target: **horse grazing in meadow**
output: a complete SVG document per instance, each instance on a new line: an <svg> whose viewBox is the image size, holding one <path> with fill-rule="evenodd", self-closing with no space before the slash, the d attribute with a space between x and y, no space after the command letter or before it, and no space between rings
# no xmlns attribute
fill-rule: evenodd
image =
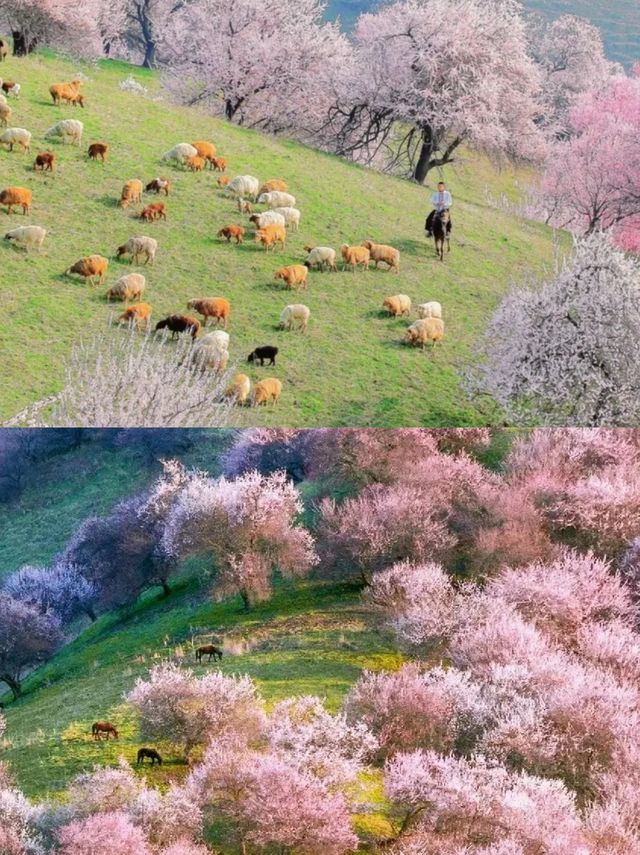
<svg viewBox="0 0 640 855"><path fill-rule="evenodd" d="M208 655L210 662L213 657L214 662L216 659L222 660L223 652L220 648L215 645L212 644L199 647L196 650L196 662L202 662L203 656Z"/></svg>
<svg viewBox="0 0 640 855"><path fill-rule="evenodd" d="M158 752L154 749L143 747L137 753L137 761L136 765L144 765L144 759L151 759L151 765L154 766L156 762L160 765L162 765L162 758Z"/></svg>
<svg viewBox="0 0 640 855"><path fill-rule="evenodd" d="M446 242L448 253L451 249L450 244L450 238L452 227L450 212L446 209L436 213L433 222L433 232L437 257L444 263L444 247Z"/></svg>
<svg viewBox="0 0 640 855"><path fill-rule="evenodd" d="M91 729L94 740L99 740L102 738L101 734L106 734L107 741L112 734L114 740L119 738L118 730L112 723L104 721L94 722Z"/></svg>

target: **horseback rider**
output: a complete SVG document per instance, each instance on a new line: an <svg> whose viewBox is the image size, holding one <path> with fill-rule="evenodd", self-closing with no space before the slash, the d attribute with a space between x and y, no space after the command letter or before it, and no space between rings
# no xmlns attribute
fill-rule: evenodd
<svg viewBox="0 0 640 855"><path fill-rule="evenodd" d="M450 209L453 203L451 192L447 190L444 182L440 181L437 186L437 191L432 194L431 200L433 205L433 209L427 218L425 226L426 232L429 238L433 236L433 222L436 215ZM448 234L451 230L451 223L449 222L447 228Z"/></svg>

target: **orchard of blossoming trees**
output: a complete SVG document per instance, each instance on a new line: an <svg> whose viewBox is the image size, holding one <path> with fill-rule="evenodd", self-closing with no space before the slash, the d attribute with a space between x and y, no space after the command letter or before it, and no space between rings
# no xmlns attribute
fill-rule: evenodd
<svg viewBox="0 0 640 855"><path fill-rule="evenodd" d="M63 799L33 805L22 794L9 769L0 764L0 851L5 855L207 855L212 828L225 852L331 855L362 851L409 855L576 855L620 855L640 851L638 821L640 782L640 636L637 625L640 576L640 432L632 430L540 430L512 437L505 457L496 465L489 430L307 431L265 429L241 432L226 455L226 475L215 479L169 461L155 484L91 525L99 532L93 557L86 524L70 539L69 554L49 568L24 568L8 579L0 596L0 677L18 692L21 672L37 665L78 629L79 616L133 599L148 586L167 583L158 567L178 567L185 557L202 557L216 598L238 596L246 607L270 597L275 575L350 580L361 587L361 605L379 631L392 637L404 663L395 671L364 671L332 714L318 696L292 697L268 707L251 677L211 669L202 676L167 658L130 686L125 698L143 739L188 762L188 772L159 791L126 764L87 771L74 778ZM374 812L384 817L384 834L360 833L356 818ZM313 486L314 506L307 509L288 471ZM122 593L105 568L120 561ZM367 787L375 782L384 798L371 802ZM0 743L10 735L0 714Z"/></svg>

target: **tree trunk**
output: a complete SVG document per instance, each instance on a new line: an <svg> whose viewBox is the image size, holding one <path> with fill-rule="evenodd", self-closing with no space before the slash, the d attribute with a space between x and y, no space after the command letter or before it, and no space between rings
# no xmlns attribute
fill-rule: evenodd
<svg viewBox="0 0 640 855"><path fill-rule="evenodd" d="M152 69L156 67L156 45L155 41L148 39L150 40L145 41L145 54L142 67Z"/></svg>
<svg viewBox="0 0 640 855"><path fill-rule="evenodd" d="M423 184L432 165L432 159L434 151L434 144L433 133L429 126L422 128L422 140L420 152L417 162L414 169L413 180L420 184Z"/></svg>
<svg viewBox="0 0 640 855"><path fill-rule="evenodd" d="M244 590L240 590L240 594L243 602L244 610L249 612L251 605L249 595L247 591L243 589Z"/></svg>
<svg viewBox="0 0 640 855"><path fill-rule="evenodd" d="M4 682L8 686L12 693L15 701L21 696L22 692L22 688L19 680L14 678L7 674L0 674L0 682Z"/></svg>
<svg viewBox="0 0 640 855"><path fill-rule="evenodd" d="M26 56L30 51L26 41L25 35L20 31L12 31L13 47L13 56ZM31 51L35 46L36 45L31 45Z"/></svg>
<svg viewBox="0 0 640 855"><path fill-rule="evenodd" d="M166 579L161 579L160 582L161 585L163 590L163 597L168 597L171 593L171 589Z"/></svg>
<svg viewBox="0 0 640 855"><path fill-rule="evenodd" d="M84 610L88 617L90 618L91 622L95 622L97 620L97 616L92 606L87 606Z"/></svg>

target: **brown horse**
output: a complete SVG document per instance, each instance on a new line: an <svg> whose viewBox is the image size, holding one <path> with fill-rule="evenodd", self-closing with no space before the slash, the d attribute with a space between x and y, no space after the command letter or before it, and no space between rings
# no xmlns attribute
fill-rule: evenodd
<svg viewBox="0 0 640 855"><path fill-rule="evenodd" d="M446 241L448 253L451 249L450 244L450 236L452 227L450 213L447 209L436 213L433 222L433 232L436 250L436 254L440 261L444 262L444 247Z"/></svg>
<svg viewBox="0 0 640 855"><path fill-rule="evenodd" d="M196 662L202 662L203 656L208 655L210 662L213 657L214 661L217 659L222 660L223 652L220 648L215 645L211 644L202 646L196 649Z"/></svg>
<svg viewBox="0 0 640 855"><path fill-rule="evenodd" d="M94 722L91 729L94 740L101 740L101 734L105 733L107 741L112 734L114 739L118 739L119 735L117 729L112 723L104 721Z"/></svg>
<svg viewBox="0 0 640 855"><path fill-rule="evenodd" d="M162 758L157 750L144 747L137 752L137 765L144 765L144 759L150 759L152 767L157 761L158 765L162 765Z"/></svg>

